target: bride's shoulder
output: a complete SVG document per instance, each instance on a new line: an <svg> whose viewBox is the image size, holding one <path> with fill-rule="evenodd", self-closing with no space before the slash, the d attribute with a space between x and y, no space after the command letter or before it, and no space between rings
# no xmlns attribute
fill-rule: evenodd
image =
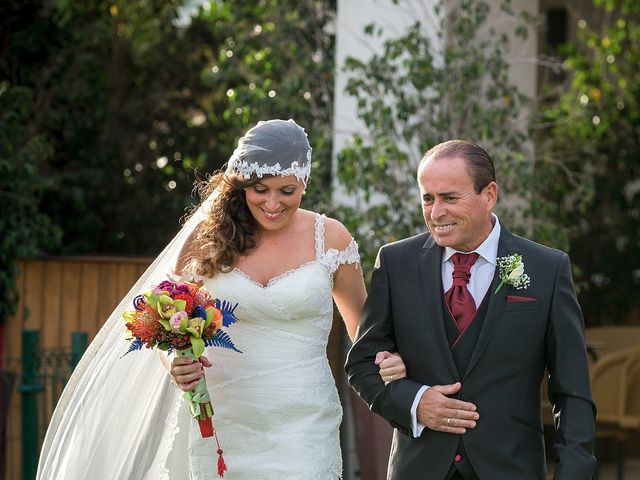
<svg viewBox="0 0 640 480"><path fill-rule="evenodd" d="M348 229L338 220L330 217L325 217L324 226L325 249L333 249L342 250L346 249L353 240L352 236Z"/></svg>

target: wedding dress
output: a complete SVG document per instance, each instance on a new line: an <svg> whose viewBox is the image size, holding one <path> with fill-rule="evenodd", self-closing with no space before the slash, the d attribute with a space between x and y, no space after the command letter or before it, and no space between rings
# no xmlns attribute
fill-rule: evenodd
<svg viewBox="0 0 640 480"><path fill-rule="evenodd" d="M333 317L332 276L340 264L359 262L357 247L354 241L343 251L324 249L324 215L316 215L316 258L269 281L267 285L260 285L238 269L205 280L205 285L214 296L238 303L236 314L239 321L228 330L233 342L243 353L212 347L205 352L214 367L205 368L207 384L215 412L213 419L228 467L224 478L230 480L286 479L323 480L341 478L342 472L339 432L342 410L326 354L327 343ZM189 423L188 453L192 480L215 479L217 460L215 439L202 439L195 421Z"/></svg>
<svg viewBox="0 0 640 480"><path fill-rule="evenodd" d="M357 246L353 240L344 250L324 249L324 216L317 214L315 224L316 254L313 260L270 280L267 285L259 285L238 269L205 280L206 287L218 298L239 303L235 313L239 321L228 330L233 342L243 353L213 347L204 352L214 365L205 371L215 413L213 418L228 467L225 480L293 479L298 480L332 480L342 476L339 433L342 411L325 352L333 314L332 290L334 273L341 264L359 262ZM202 439L181 391L170 382L166 353L145 348L125 355L129 347L121 312L132 308L135 296L168 278L186 241L208 213L218 194L213 192L119 303L87 349L61 395L47 429L38 465L36 480L212 480L217 478L217 446L212 438ZM259 123L240 139L226 171L233 175L294 175L306 184L310 173L311 149L303 129L293 121L272 120Z"/></svg>

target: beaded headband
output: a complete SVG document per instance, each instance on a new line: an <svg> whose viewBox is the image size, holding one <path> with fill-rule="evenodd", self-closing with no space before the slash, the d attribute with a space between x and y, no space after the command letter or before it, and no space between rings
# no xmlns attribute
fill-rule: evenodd
<svg viewBox="0 0 640 480"><path fill-rule="evenodd" d="M311 168L311 156L312 150L305 131L291 119L287 120L276 120L260 121L241 138L228 163L226 174L234 173L247 180L255 176L260 178L266 175L275 175L284 176L293 175L306 185L310 176Z"/></svg>

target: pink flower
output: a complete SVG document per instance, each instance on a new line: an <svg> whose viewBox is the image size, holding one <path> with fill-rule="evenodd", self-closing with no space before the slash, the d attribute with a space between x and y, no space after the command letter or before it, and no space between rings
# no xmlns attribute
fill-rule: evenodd
<svg viewBox="0 0 640 480"><path fill-rule="evenodd" d="M170 319L169 322L173 332L178 333L180 328L182 319L186 317L187 317L187 313L183 311L180 311L173 314Z"/></svg>

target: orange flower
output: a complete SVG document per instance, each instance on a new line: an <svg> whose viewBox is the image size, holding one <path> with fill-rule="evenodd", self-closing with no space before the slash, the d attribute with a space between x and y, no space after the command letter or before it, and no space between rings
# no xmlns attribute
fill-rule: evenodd
<svg viewBox="0 0 640 480"><path fill-rule="evenodd" d="M186 303L185 309L184 311L189 315L191 315L191 313L194 307L194 304L192 295L186 294L177 294L173 296L174 301L175 300L184 300Z"/></svg>
<svg viewBox="0 0 640 480"><path fill-rule="evenodd" d="M211 325L214 329L214 331L218 331L217 330L222 328L223 315L221 311L219 309L215 308L213 309L214 313L213 320L212 319Z"/></svg>
<svg viewBox="0 0 640 480"><path fill-rule="evenodd" d="M159 321L160 317L157 311L150 306L146 304L140 309L135 311L134 319L130 329L134 336L138 337L145 341L150 338L153 338L157 334L159 330L163 328Z"/></svg>

